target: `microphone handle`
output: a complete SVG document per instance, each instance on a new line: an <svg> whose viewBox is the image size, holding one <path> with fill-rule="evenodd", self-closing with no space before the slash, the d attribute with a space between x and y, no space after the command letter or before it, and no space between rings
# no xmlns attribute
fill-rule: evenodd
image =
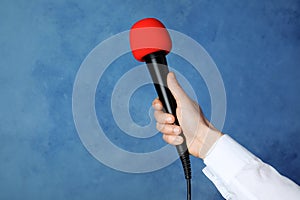
<svg viewBox="0 0 300 200"><path fill-rule="evenodd" d="M169 71L166 58L166 53L163 51L159 51L145 56L144 58L147 65L148 71L149 71L159 98L163 105L165 112L172 114L175 118L174 124L179 125L178 118L177 120L176 110L177 106L176 101L171 92L167 86L167 75ZM177 151L180 157L184 170L186 179L191 179L191 171L189 155L185 137L183 133L179 134L181 135L185 141L181 144L176 146Z"/></svg>

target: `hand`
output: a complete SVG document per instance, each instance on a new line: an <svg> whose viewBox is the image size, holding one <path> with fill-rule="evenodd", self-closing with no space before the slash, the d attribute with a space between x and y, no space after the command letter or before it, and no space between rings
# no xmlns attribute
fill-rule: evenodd
<svg viewBox="0 0 300 200"><path fill-rule="evenodd" d="M189 153L196 157L204 159L206 155L209 150L213 145L223 134L215 128L213 126L205 117L201 109L198 104L188 97L177 81L174 73L170 72L167 78L167 84L177 103L177 108L176 113L180 126L174 125L175 119L173 115L166 113L162 111L163 107L161 102L159 99L155 99L152 104L152 105L155 110L154 115L157 122L156 128L163 134L163 139L168 143L174 145L178 145L183 142L183 138L179 135L182 131L186 138Z"/></svg>

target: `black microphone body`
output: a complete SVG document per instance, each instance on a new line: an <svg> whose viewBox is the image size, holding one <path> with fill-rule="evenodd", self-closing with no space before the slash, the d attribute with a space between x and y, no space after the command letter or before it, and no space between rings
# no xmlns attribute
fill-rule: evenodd
<svg viewBox="0 0 300 200"><path fill-rule="evenodd" d="M148 71L149 71L154 84L154 86L158 95L159 99L162 103L165 112L172 114L175 118L174 125L180 125L177 118L176 111L177 106L176 101L171 92L168 88L167 83L167 76L169 72L166 57L166 51L158 51L153 53L152 53L145 56L144 59L147 65ZM185 137L183 133L181 133L180 136L183 137L184 141L181 145L176 145L176 148L183 166L186 179L191 179L191 168L189 154L187 146Z"/></svg>

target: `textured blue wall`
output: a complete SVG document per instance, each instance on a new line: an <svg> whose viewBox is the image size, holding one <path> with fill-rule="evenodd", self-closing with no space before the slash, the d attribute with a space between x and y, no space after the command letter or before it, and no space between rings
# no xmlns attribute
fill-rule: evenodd
<svg viewBox="0 0 300 200"><path fill-rule="evenodd" d="M0 5L0 87L1 91L0 106L0 199L88 199L185 199L185 185L179 161L161 170L145 174L129 174L110 169L93 158L81 143L74 125L72 113L72 89L76 74L82 61L95 46L110 36L126 30L136 21L145 17L157 17L169 28L177 30L190 36L205 47L216 63L224 80L227 97L227 111L224 132L229 134L265 161L271 164L283 174L300 183L300 162L299 157L300 135L300 95L299 91L300 79L300 2L296 0L211 1L207 0L195 1L116 1L8 1L1 0ZM110 93L116 78L127 71L136 62L129 56L121 62L130 67L118 68L118 62L111 67L102 81L106 86L98 90L96 97L99 120L110 113L102 109L101 104L108 101L104 95ZM193 159L193 199L222 199L213 185L200 171L204 166L202 161ZM141 124L148 123L147 110L155 94L150 86L143 88L151 93L145 97L142 87L132 98L131 113L136 121ZM196 78L190 80L197 91L206 114L210 115L209 96L200 81L198 87ZM138 143L137 139L115 133L110 139L124 149L133 150L131 142ZM164 145L159 136L151 140L140 142L145 151L152 150L155 145ZM115 127L113 120L106 117L105 126ZM176 65L175 58L172 63Z"/></svg>

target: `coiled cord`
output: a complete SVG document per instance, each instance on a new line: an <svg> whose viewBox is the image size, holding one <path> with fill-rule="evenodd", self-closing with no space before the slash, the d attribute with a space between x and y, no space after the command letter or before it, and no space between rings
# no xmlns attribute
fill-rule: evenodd
<svg viewBox="0 0 300 200"><path fill-rule="evenodd" d="M186 181L187 185L187 200L191 200L191 166L189 154L188 150L186 149L183 154L180 154L180 158L183 168Z"/></svg>

